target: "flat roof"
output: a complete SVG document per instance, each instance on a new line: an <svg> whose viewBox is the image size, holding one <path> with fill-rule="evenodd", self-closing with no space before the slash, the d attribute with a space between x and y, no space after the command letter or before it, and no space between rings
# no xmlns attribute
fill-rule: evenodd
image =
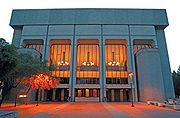
<svg viewBox="0 0 180 118"><path fill-rule="evenodd" d="M165 9L129 9L109 8L75 8L73 9L16 9L12 11L12 14L10 24L13 28L25 25L60 25L81 24L85 24L89 25L94 24L112 24L133 25L150 25L159 26L164 28L168 25L168 21L166 11Z"/></svg>

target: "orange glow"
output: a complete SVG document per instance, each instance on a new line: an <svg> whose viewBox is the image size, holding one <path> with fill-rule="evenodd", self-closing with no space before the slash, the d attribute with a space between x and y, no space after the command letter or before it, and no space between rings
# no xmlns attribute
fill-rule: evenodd
<svg viewBox="0 0 180 118"><path fill-rule="evenodd" d="M128 78L128 72L126 71L106 71L106 78L118 77L121 78Z"/></svg>
<svg viewBox="0 0 180 118"><path fill-rule="evenodd" d="M93 93L94 97L97 97L97 89L93 89Z"/></svg>
<svg viewBox="0 0 180 118"><path fill-rule="evenodd" d="M51 40L50 45L51 43L50 52L50 65L54 65L55 67L55 68L52 72L51 70L51 75L57 77L64 77L69 78L70 76L70 66L69 66L71 55L70 56L71 52L71 47L70 40Z"/></svg>
<svg viewBox="0 0 180 118"><path fill-rule="evenodd" d="M117 78L115 77L122 78L126 78L128 77L127 68L127 52L126 41L124 40L116 40L110 39L112 40L107 39L109 40L106 40L105 51L106 67L106 78Z"/></svg>
<svg viewBox="0 0 180 118"><path fill-rule="evenodd" d="M21 94L16 97L20 98L27 98L29 96L26 94Z"/></svg>
<svg viewBox="0 0 180 118"><path fill-rule="evenodd" d="M129 72L128 76L129 74L129 76L133 76L133 72Z"/></svg>
<svg viewBox="0 0 180 118"><path fill-rule="evenodd" d="M82 78L86 77L91 78L99 78L99 63L100 65L99 58L99 48L98 44L95 43L97 42L95 42L91 44L91 41L87 40L90 42L84 42L85 40L81 41L78 42L77 53L77 63L76 61L77 66L76 75L78 78Z"/></svg>
<svg viewBox="0 0 180 118"><path fill-rule="evenodd" d="M77 52L77 66L81 66L82 64L85 65L89 62L89 65L91 62L91 64L99 66L99 46L97 45L78 45Z"/></svg>
<svg viewBox="0 0 180 118"><path fill-rule="evenodd" d="M23 84L29 84L31 87L31 89L47 89L56 88L59 83L59 81L54 78L51 77L45 74L38 74L40 75L35 75L29 78L30 79L25 79L23 82Z"/></svg>
<svg viewBox="0 0 180 118"><path fill-rule="evenodd" d="M86 97L89 97L89 89L86 89Z"/></svg>
<svg viewBox="0 0 180 118"><path fill-rule="evenodd" d="M80 90L78 90L78 97L81 97L82 93L82 91Z"/></svg>

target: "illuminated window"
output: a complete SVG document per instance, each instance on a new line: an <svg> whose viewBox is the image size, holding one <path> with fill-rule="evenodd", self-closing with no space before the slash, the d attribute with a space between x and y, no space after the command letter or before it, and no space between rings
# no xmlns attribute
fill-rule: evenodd
<svg viewBox="0 0 180 118"><path fill-rule="evenodd" d="M86 89L86 97L89 97L89 89Z"/></svg>
<svg viewBox="0 0 180 118"><path fill-rule="evenodd" d="M93 89L93 96L96 97L97 97L97 89Z"/></svg>
<svg viewBox="0 0 180 118"><path fill-rule="evenodd" d="M82 90L79 89L78 92L78 97L81 97L82 95Z"/></svg>
<svg viewBox="0 0 180 118"><path fill-rule="evenodd" d="M52 76L58 77L59 79L60 84L67 84L69 83L70 71L70 63L71 47L70 40L51 40L50 43L50 54L49 61L50 63Z"/></svg>
<svg viewBox="0 0 180 118"><path fill-rule="evenodd" d="M105 45L105 51L106 67L106 83L109 84L127 84L128 82L127 62L127 50L126 41L124 40L119 40L107 39Z"/></svg>
<svg viewBox="0 0 180 118"><path fill-rule="evenodd" d="M76 95L75 93L76 97L99 97L100 93L99 94L99 89L98 89L94 88L96 89L76 89L75 91Z"/></svg>
<svg viewBox="0 0 180 118"><path fill-rule="evenodd" d="M99 80L96 79L99 79L99 49L98 40L93 40L95 39L90 40L82 39L81 41L81 38L78 42L77 51L77 64L76 62L77 67L76 70L77 70L76 74L77 78L77 83L82 84L99 84Z"/></svg>

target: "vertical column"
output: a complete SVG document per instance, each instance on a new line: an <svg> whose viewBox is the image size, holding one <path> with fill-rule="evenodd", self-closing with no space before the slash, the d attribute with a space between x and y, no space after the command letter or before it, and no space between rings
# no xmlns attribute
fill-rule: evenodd
<svg viewBox="0 0 180 118"><path fill-rule="evenodd" d="M75 85L76 73L76 45L73 43L76 43L75 36L75 24L74 27L73 39L71 39L71 53L70 68L70 78L69 85L70 89L69 87L69 93L70 101L73 102L75 101L75 89L74 91L75 87L74 89Z"/></svg>
<svg viewBox="0 0 180 118"><path fill-rule="evenodd" d="M55 101L56 93L56 88L53 89L52 97L52 101Z"/></svg>
<svg viewBox="0 0 180 118"><path fill-rule="evenodd" d="M102 103L104 96L104 86L103 81L104 83L103 76L103 41L101 40L99 40L100 56L99 54L100 58L100 70L99 68L100 74L100 100Z"/></svg>
<svg viewBox="0 0 180 118"><path fill-rule="evenodd" d="M73 49L74 51L73 47L74 48L73 42L74 42L72 38L71 40L71 54L70 67L70 75L69 88L69 98L71 102L72 100L72 95L73 97L72 92L74 88L73 87L73 57L74 59L73 54Z"/></svg>
<svg viewBox="0 0 180 118"><path fill-rule="evenodd" d="M114 89L111 89L111 101L114 102L115 100L115 98Z"/></svg>
<svg viewBox="0 0 180 118"><path fill-rule="evenodd" d="M44 101L48 100L47 99L47 91L44 91Z"/></svg>
<svg viewBox="0 0 180 118"><path fill-rule="evenodd" d="M103 95L104 93L103 97L106 98L107 98L106 93L106 65L105 52L105 41L103 38L102 43L103 41L102 46L103 53L102 56L103 54L102 59L103 63L102 61L103 65L102 71L104 72L102 72L103 76L102 75L103 79L103 91L104 91Z"/></svg>
<svg viewBox="0 0 180 118"><path fill-rule="evenodd" d="M137 88L136 77L135 62L134 56L133 43L133 39L131 39L130 33L131 35L130 31L130 27L128 25L129 34L129 38L127 48L128 53L127 51L127 55L128 59L127 57L128 67L128 72L133 72L133 80L132 78L133 84L133 99L134 101L138 101L137 92ZM128 76L128 82L130 85L130 80Z"/></svg>
<svg viewBox="0 0 180 118"><path fill-rule="evenodd" d="M64 101L64 89L61 89L61 101Z"/></svg>
<svg viewBox="0 0 180 118"><path fill-rule="evenodd" d="M76 79L76 58L77 54L76 56L77 49L77 45L75 40L74 44L74 48L73 46L74 50L73 57L74 58L73 61L73 78L72 85L73 83L72 96L74 102L75 100L75 93Z"/></svg>
<svg viewBox="0 0 180 118"><path fill-rule="evenodd" d="M12 44L17 47L20 47L21 46L20 42L21 43L22 29L15 29L14 32L13 37Z"/></svg>
<svg viewBox="0 0 180 118"><path fill-rule="evenodd" d="M47 27L46 38L47 39L43 40L43 44L44 42L43 47L42 56L42 60L47 60L48 62L49 58L49 43L48 36L49 24Z"/></svg>
<svg viewBox="0 0 180 118"><path fill-rule="evenodd" d="M156 29L156 34L158 47L161 61L162 73L163 76L162 80L163 78L164 88L164 93L165 99L168 99L169 97L173 98L175 97L174 92L174 88L172 79L171 74L169 59L167 48L165 36L164 31L163 29Z"/></svg>
<svg viewBox="0 0 180 118"><path fill-rule="evenodd" d="M124 97L123 89L121 89L120 92L120 101L123 102L123 95Z"/></svg>
<svg viewBox="0 0 180 118"><path fill-rule="evenodd" d="M101 24L101 40L99 41L100 51L100 56L99 54L100 58L100 101L105 101L104 97L105 99L106 97L106 67L105 62L106 64L105 55L105 40L103 38L103 27Z"/></svg>
<svg viewBox="0 0 180 118"><path fill-rule="evenodd" d="M41 101L44 101L44 90L41 90Z"/></svg>
<svg viewBox="0 0 180 118"><path fill-rule="evenodd" d="M129 100L127 98L127 90L123 90L123 100L125 101ZM128 93L131 98L131 93L129 91ZM129 99L130 99L130 98L129 97Z"/></svg>

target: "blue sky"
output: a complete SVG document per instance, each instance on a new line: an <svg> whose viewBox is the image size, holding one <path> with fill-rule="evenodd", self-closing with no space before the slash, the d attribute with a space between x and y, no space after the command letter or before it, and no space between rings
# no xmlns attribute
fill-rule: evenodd
<svg viewBox="0 0 180 118"><path fill-rule="evenodd" d="M169 22L169 26L165 29L167 45L168 47L169 56L170 58L171 70L177 70L180 64L180 40L178 35L180 32L180 13L177 11L180 11L180 1L178 0L148 0L150 1L142 0L5 0L0 2L0 36L1 38L5 38L8 42L12 42L13 30L9 25L10 18L12 10L13 9L29 9L58 8L151 8L162 9L166 9L167 11Z"/></svg>

